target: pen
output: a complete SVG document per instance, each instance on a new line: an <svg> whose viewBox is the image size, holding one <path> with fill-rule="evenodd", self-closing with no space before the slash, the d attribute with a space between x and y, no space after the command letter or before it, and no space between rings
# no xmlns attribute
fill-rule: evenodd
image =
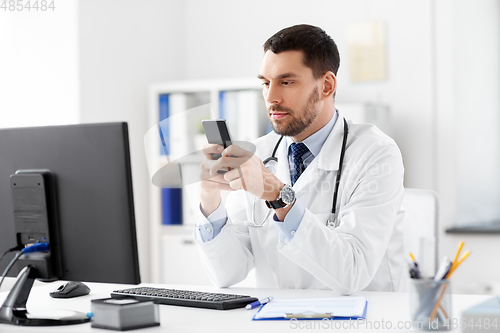
<svg viewBox="0 0 500 333"><path fill-rule="evenodd" d="M411 257L413 263L413 267L411 267L411 270L413 270L413 276L411 271L410 273L411 277L414 278L420 279L421 277L420 271L418 265L418 264L415 259L415 258L412 253L410 253L410 257Z"/></svg>
<svg viewBox="0 0 500 333"><path fill-rule="evenodd" d="M456 269L457 269L459 265L461 265L464 260L470 255L470 251L466 251L460 260L460 261L454 263L448 274L448 277L452 277L451 276Z"/></svg>
<svg viewBox="0 0 500 333"><path fill-rule="evenodd" d="M459 261L457 261L462 248L464 244L462 241L459 245L455 258L444 278L448 278L449 279L454 272L470 254L470 251L466 251L462 257ZM445 285L440 295L431 312L430 319L430 321L433 321L436 316L438 307L442 308L440 304L441 300L444 295L445 292L448 285Z"/></svg>
<svg viewBox="0 0 500 333"><path fill-rule="evenodd" d="M410 277L413 279L419 279L420 277L418 273L417 275L417 272L413 263L409 262L408 261Z"/></svg>
<svg viewBox="0 0 500 333"><path fill-rule="evenodd" d="M459 244L456 255L454 259L453 263L456 263L458 259L460 253L464 244L464 243L462 240Z"/></svg>
<svg viewBox="0 0 500 333"><path fill-rule="evenodd" d="M262 305L266 304L272 301L273 299L273 297L271 296L264 298L257 301L251 303L245 306L247 307L244 307L248 310L250 310Z"/></svg>
<svg viewBox="0 0 500 333"><path fill-rule="evenodd" d="M439 281L446 278L451 268L452 262L445 256L442 261L437 272L434 278L434 281Z"/></svg>

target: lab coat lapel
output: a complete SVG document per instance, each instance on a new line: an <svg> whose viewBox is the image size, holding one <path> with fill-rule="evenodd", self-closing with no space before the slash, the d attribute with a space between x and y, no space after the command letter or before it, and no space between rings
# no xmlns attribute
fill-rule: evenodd
<svg viewBox="0 0 500 333"><path fill-rule="evenodd" d="M319 173L323 171L318 169L317 163L317 159L315 157L313 160L307 167L300 176L294 185L293 188L295 190L296 194L300 192L305 186L315 180L319 179Z"/></svg>
<svg viewBox="0 0 500 333"><path fill-rule="evenodd" d="M339 110L338 114L338 118L330 134L324 144L318 155L315 159L318 162L317 167L324 170L333 171L338 170L338 169L342 147L344 131L344 118Z"/></svg>

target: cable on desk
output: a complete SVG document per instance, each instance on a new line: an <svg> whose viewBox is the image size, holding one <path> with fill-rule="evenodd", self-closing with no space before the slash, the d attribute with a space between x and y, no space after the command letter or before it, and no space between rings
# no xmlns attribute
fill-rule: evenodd
<svg viewBox="0 0 500 333"><path fill-rule="evenodd" d="M22 245L18 245L16 246L11 248L7 250L1 255L0 256L0 261L2 260L5 255L12 252L20 251L24 248L23 247Z"/></svg>
<svg viewBox="0 0 500 333"><path fill-rule="evenodd" d="M19 258L22 254L23 256L23 252L19 251L16 255L11 261L4 271L2 275L2 279L0 281L0 289L3 282L6 276L12 267Z"/></svg>
<svg viewBox="0 0 500 333"><path fill-rule="evenodd" d="M6 268L3 273L0 282L0 289L6 276L12 267L15 263L24 253L41 252L47 251L49 248L49 244L47 243L36 243L36 244L23 248L19 250L20 249L16 250L19 251ZM2 257L7 253L11 252L13 251L9 251L16 248L12 248L5 253L1 255L3 256Z"/></svg>

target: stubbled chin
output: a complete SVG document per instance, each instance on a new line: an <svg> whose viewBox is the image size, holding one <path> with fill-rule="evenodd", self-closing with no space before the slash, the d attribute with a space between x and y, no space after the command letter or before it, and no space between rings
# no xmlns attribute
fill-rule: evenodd
<svg viewBox="0 0 500 333"><path fill-rule="evenodd" d="M275 125L275 126L279 126L283 124L283 121L279 119L270 119L271 123Z"/></svg>
<svg viewBox="0 0 500 333"><path fill-rule="evenodd" d="M288 123L284 120L278 119L280 120L272 119L271 118L271 122L273 126L276 130L280 131L286 127L286 123Z"/></svg>

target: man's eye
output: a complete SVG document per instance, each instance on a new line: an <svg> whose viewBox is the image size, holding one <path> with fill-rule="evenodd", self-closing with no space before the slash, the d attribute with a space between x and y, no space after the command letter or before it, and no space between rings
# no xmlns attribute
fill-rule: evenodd
<svg viewBox="0 0 500 333"><path fill-rule="evenodd" d="M283 85L287 86L293 83L290 81L283 81L282 84Z"/></svg>
<svg viewBox="0 0 500 333"><path fill-rule="evenodd" d="M264 82L261 84L265 87L268 87L269 85L269 83L268 82Z"/></svg>

